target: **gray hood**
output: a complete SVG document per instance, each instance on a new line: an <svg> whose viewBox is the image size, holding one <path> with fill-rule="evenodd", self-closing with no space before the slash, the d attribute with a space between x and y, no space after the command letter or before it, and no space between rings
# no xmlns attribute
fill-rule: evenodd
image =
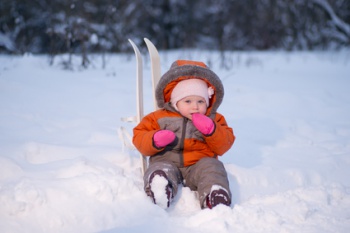
<svg viewBox="0 0 350 233"><path fill-rule="evenodd" d="M156 88L156 94L157 104L159 108L168 108L170 100L171 93L176 84L181 81L187 79L196 78L201 79L207 82L208 86L213 87L214 93L210 101L207 112L207 115L214 117L215 113L222 102L224 94L224 88L220 78L203 63L202 62L182 60L177 60L172 64L170 68L161 78Z"/></svg>

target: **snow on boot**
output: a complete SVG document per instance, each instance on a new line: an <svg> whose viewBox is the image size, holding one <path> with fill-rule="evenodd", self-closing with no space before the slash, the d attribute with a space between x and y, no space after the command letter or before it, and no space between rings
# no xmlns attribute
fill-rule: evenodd
<svg viewBox="0 0 350 233"><path fill-rule="evenodd" d="M225 189L218 187L212 189L210 194L208 195L206 199L206 203L207 207L211 209L220 204L223 204L227 206L230 206L231 202L231 200L228 193Z"/></svg>
<svg viewBox="0 0 350 233"><path fill-rule="evenodd" d="M158 171L153 172L150 177L150 182L151 190L150 195L153 200L153 202L164 209L165 209L170 206L170 202L172 201L173 195L173 191L172 186L167 177L167 176L164 171L160 170L156 170Z"/></svg>

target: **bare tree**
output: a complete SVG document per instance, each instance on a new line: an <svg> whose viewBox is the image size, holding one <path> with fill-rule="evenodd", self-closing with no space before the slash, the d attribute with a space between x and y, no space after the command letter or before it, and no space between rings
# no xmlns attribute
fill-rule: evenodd
<svg viewBox="0 0 350 233"><path fill-rule="evenodd" d="M341 41L345 43L349 44L350 40L350 24L341 19L327 0L312 0L315 4L321 8L329 15L330 21L329 21L333 28L335 33L332 35Z"/></svg>

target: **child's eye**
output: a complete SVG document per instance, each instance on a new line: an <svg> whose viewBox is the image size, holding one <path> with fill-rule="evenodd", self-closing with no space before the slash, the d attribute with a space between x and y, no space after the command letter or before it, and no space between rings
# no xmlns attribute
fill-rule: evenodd
<svg viewBox="0 0 350 233"><path fill-rule="evenodd" d="M185 100L185 103L191 103L191 100Z"/></svg>
<svg viewBox="0 0 350 233"><path fill-rule="evenodd" d="M203 104L205 102L203 100L199 100L198 103Z"/></svg>

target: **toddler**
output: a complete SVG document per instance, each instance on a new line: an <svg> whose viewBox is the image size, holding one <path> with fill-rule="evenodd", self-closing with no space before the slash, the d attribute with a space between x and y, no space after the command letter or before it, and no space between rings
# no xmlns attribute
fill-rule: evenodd
<svg viewBox="0 0 350 233"><path fill-rule="evenodd" d="M143 156L149 156L149 166L144 175L144 187L146 194L152 198L153 202L163 207L168 207L176 194L180 183L198 193L201 208L212 208L219 204L231 206L231 195L226 170L218 158L231 148L235 139L232 128L228 126L224 117L217 110L223 100L224 90L222 83L218 76L202 62L182 60L174 62L169 70L161 78L156 89L157 103L160 109L145 116L134 129L133 143Z"/></svg>

